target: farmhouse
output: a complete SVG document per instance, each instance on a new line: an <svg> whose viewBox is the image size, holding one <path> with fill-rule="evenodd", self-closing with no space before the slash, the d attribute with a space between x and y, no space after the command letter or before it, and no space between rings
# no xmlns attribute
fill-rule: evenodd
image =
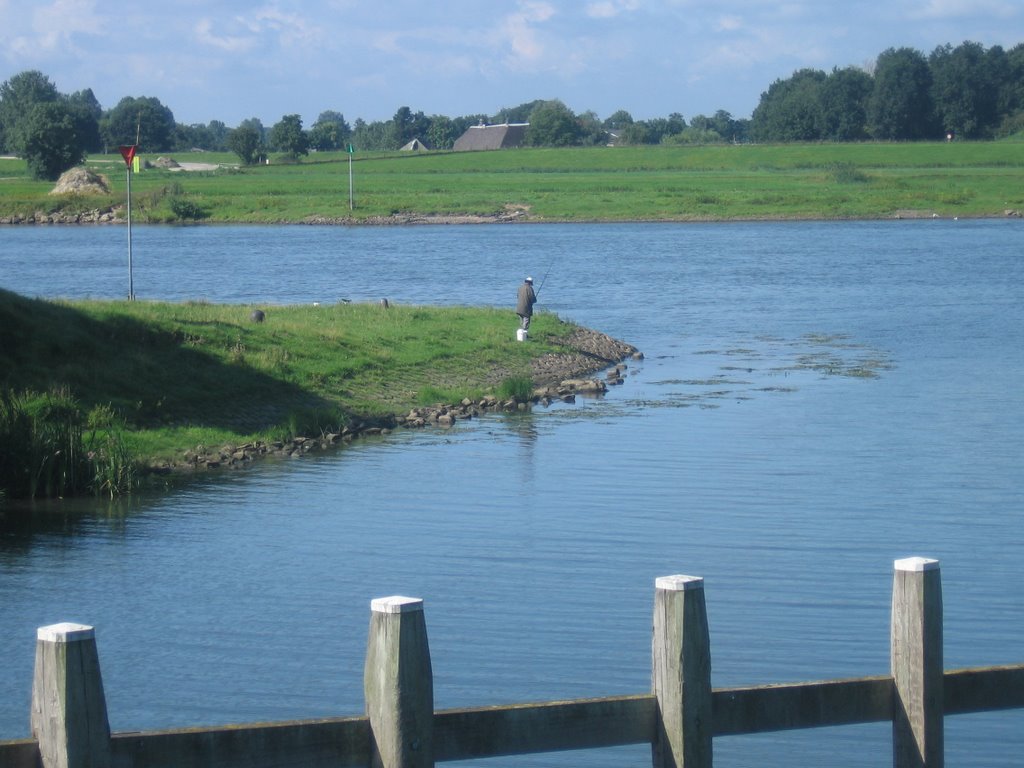
<svg viewBox="0 0 1024 768"><path fill-rule="evenodd" d="M519 147L522 143L529 123L505 123L490 125L478 125L469 127L462 136L456 140L453 147L454 151L488 150Z"/></svg>

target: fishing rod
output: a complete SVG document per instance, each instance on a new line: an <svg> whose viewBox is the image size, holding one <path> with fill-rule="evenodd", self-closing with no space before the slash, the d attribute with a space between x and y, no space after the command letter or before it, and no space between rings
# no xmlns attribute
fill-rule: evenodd
<svg viewBox="0 0 1024 768"><path fill-rule="evenodd" d="M539 296L539 294L543 287L554 263L554 259L549 264L548 268L544 275L538 288L536 289L535 294Z"/></svg>

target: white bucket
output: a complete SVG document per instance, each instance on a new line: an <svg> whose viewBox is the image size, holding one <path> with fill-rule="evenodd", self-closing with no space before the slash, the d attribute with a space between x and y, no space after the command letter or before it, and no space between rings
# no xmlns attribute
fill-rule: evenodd
<svg viewBox="0 0 1024 768"><path fill-rule="evenodd" d="M521 329L517 329L516 334L517 341L523 342L528 339L528 331L524 329L520 328Z"/></svg>

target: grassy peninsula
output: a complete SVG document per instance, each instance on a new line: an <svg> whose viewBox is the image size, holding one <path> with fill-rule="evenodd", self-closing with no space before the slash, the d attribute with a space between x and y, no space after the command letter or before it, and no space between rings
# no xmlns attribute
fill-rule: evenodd
<svg viewBox="0 0 1024 768"><path fill-rule="evenodd" d="M353 157L354 209L349 209L349 155L342 153L314 153L296 163L273 157L270 165L239 168L233 154L174 153L174 161L217 170L186 171L149 167L133 178L133 215L138 222L198 221L232 223L378 223L428 221L715 221L757 219L838 219L930 216L990 217L1024 210L1024 189L1019 183L1024 163L1024 136L995 142L652 146L504 150L487 152L358 153ZM57 213L68 214L104 208L119 211L125 202L125 169L119 154L90 157L88 165L109 178L109 194L51 196L52 183L31 181L21 160L0 160L0 221Z"/></svg>
<svg viewBox="0 0 1024 768"><path fill-rule="evenodd" d="M342 303L328 306L262 306L266 320L254 323L249 306L180 303L35 300L0 289L0 443L0 480L12 458L32 455L37 436L17 433L39 415L56 422L61 436L76 431L83 439L82 451L111 453L118 462L174 463L199 446L237 445L338 432L355 423L406 412L413 406L456 402L489 394L510 397L532 392L534 363L539 359L566 351L566 340L579 329L551 314L540 313L531 326L531 343L515 342L516 318L508 311L491 308L399 306ZM116 492L115 484L130 477L100 477L99 489ZM66 471L47 465L48 457L40 456L36 472ZM107 474L128 471L123 467L107 467Z"/></svg>

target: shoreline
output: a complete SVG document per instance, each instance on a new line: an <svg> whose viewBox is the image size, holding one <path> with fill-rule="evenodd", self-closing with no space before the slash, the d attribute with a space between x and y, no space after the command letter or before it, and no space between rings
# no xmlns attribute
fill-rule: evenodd
<svg viewBox="0 0 1024 768"><path fill-rule="evenodd" d="M244 467L264 458L299 458L308 453L322 452L362 437L387 435L397 429L411 429L431 427L450 428L459 421L471 420L488 414L527 411L535 404L547 405L555 401L574 402L577 395L601 396L611 386L622 384L626 375L626 359L643 360L643 354L634 346L592 329L579 327L562 344L568 351L547 354L532 361L531 372L534 382L534 393L528 401L501 400L494 396L486 396L479 400L464 399L460 402L413 408L405 413L391 413L383 416L358 420L337 433L327 433L317 437L297 436L288 441L258 442L209 448L199 446L194 450L186 451L180 460L150 463L143 472L150 478L171 475L180 477L201 472ZM503 368L493 368L482 377L481 384L495 385L509 374ZM589 377L604 370L609 371L603 380Z"/></svg>
<svg viewBox="0 0 1024 768"><path fill-rule="evenodd" d="M640 218L622 219L553 219L535 218L524 212L485 214L424 214L402 213L364 218L319 216L270 222L210 221L136 222L136 226L231 226L250 227L285 226L393 227L412 226L468 226L506 224L538 225L543 224L669 224L748 223L889 221L939 219L948 220L983 220L1023 218L1022 209L1008 208L998 213L948 216L929 209L901 209L885 215L871 216L830 217L810 216L711 217L691 216L649 219ZM26 216L18 214L0 218L0 226L52 226L125 225L128 221L118 215L124 208L119 207L101 208L74 214L37 212Z"/></svg>

